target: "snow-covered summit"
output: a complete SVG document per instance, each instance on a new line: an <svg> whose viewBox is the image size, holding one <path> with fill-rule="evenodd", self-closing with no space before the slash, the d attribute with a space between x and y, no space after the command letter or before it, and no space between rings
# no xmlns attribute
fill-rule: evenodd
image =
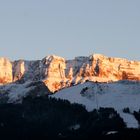
<svg viewBox="0 0 140 140"><path fill-rule="evenodd" d="M66 60L62 57L54 55L48 55L50 56L46 56L46 57L42 59L45 59L50 62L55 59L64 61Z"/></svg>

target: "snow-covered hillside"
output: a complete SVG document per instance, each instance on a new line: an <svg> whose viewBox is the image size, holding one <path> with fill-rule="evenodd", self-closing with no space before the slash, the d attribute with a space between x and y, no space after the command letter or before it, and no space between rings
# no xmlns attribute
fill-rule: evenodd
<svg viewBox="0 0 140 140"><path fill-rule="evenodd" d="M88 111L91 111L96 108L98 109L100 107L111 107L115 109L120 115L123 119L125 123L126 123L128 128L138 128L139 126L138 122L137 121L131 113L131 112L136 111L138 111L140 108L140 82L130 81L119 81L121 82L107 83L96 83L88 82L75 86L61 90L57 92L53 95L51 95L51 97L69 100L72 103L78 103L84 105ZM123 110L124 108L128 108L127 107L130 109L130 113L124 113Z"/></svg>
<svg viewBox="0 0 140 140"><path fill-rule="evenodd" d="M30 96L39 96L46 95L51 93L44 83L41 81L35 82L27 81L29 82L18 84L20 83L16 84L18 83L13 83L5 85L1 85L0 88L0 102L9 103L22 103L22 99L27 96L29 95Z"/></svg>

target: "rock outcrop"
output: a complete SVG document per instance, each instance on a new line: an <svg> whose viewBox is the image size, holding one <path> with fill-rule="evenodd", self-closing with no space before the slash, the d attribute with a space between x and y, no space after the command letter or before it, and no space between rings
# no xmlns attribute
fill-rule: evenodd
<svg viewBox="0 0 140 140"><path fill-rule="evenodd" d="M12 68L12 64L9 59L5 58L0 58L0 84L4 84L9 83L13 81Z"/></svg>
<svg viewBox="0 0 140 140"><path fill-rule="evenodd" d="M59 57L55 56L49 56L47 57L42 60L43 66L42 70L44 75L44 80L43 80L47 86L48 86L51 91L55 91L64 87L66 86L64 85L63 85L66 81L65 71L66 67L66 63L64 58Z"/></svg>
<svg viewBox="0 0 140 140"><path fill-rule="evenodd" d="M14 82L20 82L22 81L23 83L29 81L43 81L48 87L52 92L54 92L60 89L73 85L87 81L107 82L123 80L140 80L140 62L136 61L129 61L125 59L107 57L99 54L95 54L88 57L77 57L73 60L65 60L64 58L53 55L46 57L41 60L33 61L28 61L20 60L12 62L5 58L0 58L0 84L4 84Z"/></svg>
<svg viewBox="0 0 140 140"><path fill-rule="evenodd" d="M13 81L15 81L20 80L23 76L25 72L25 67L24 60L21 60L13 62Z"/></svg>

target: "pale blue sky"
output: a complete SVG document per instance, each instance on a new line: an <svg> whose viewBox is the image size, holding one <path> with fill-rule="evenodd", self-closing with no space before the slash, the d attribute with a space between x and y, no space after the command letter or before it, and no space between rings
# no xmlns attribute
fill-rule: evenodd
<svg viewBox="0 0 140 140"><path fill-rule="evenodd" d="M29 59L40 59L50 54L55 54L69 59L75 57L73 56L87 55L87 56L93 53L101 53L109 56L122 57L135 60L140 60L140 0L0 0L0 56L5 56L13 60L14 59L24 58Z"/></svg>

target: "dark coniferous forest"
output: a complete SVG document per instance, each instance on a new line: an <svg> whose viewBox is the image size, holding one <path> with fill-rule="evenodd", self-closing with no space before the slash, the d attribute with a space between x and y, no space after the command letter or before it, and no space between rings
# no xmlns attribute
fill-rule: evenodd
<svg viewBox="0 0 140 140"><path fill-rule="evenodd" d="M91 112L87 112L84 106L77 104L72 104L65 100L58 100L47 96L39 97L34 97L28 96L23 100L22 104L0 104L0 134L1 138L6 139L17 139L21 140L40 139L94 139L98 138L99 139L124 139L135 138L140 136L140 131L132 129L127 129L125 124L116 111L112 108L101 108L98 110L94 110ZM134 112L135 117L140 121L140 112Z"/></svg>

